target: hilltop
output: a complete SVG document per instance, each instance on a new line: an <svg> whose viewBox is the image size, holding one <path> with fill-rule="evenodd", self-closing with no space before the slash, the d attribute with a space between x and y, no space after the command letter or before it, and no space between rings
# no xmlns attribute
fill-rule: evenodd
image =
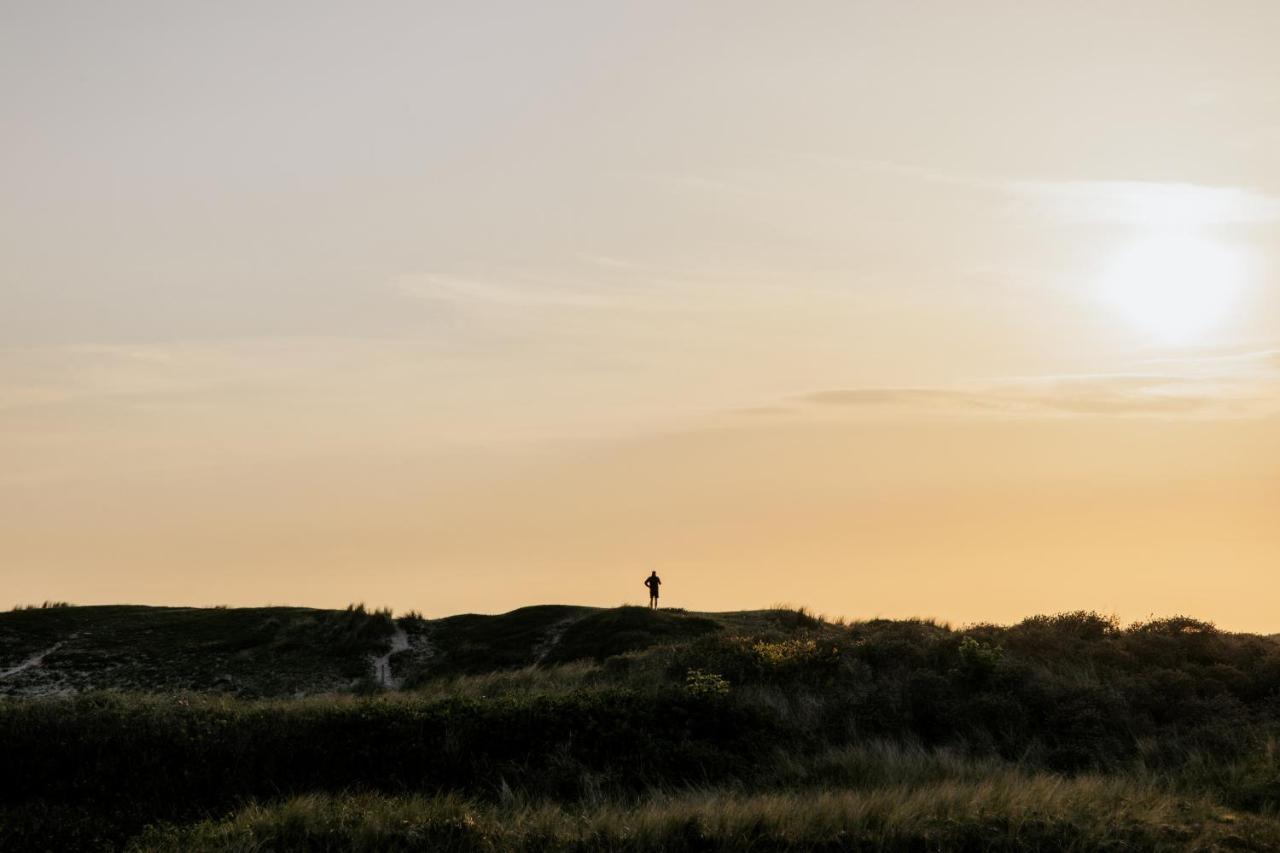
<svg viewBox="0 0 1280 853"><path fill-rule="evenodd" d="M291 697L349 691L411 687L435 676L475 674L604 658L719 631L760 629L768 624L772 611L712 614L665 610L652 613L640 608L605 609L563 605L529 606L501 615L464 614L429 621L414 614L393 619L391 612L354 605L342 611L293 607L217 608L64 605L21 609L0 613L0 696L62 696L100 689L157 694L180 691L222 693L245 697Z"/></svg>

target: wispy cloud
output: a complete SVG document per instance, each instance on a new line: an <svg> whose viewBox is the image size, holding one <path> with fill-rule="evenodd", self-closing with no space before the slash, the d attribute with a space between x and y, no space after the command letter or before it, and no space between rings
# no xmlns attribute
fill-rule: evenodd
<svg viewBox="0 0 1280 853"><path fill-rule="evenodd" d="M584 288L575 288L564 283L512 276L497 278L472 277L432 273L398 276L389 282L392 289L419 301L518 306L551 306L589 308L609 307L616 303L616 296Z"/></svg>
<svg viewBox="0 0 1280 853"><path fill-rule="evenodd" d="M1013 181L1004 185L1008 191L1034 201L1049 215L1068 222L1096 223L1161 227L1195 227L1263 222L1280 219L1280 199L1247 188L1198 185L1194 184L1126 181Z"/></svg>
<svg viewBox="0 0 1280 853"><path fill-rule="evenodd" d="M1190 356L1154 358L1146 360L1143 364L1165 370L1175 370L1193 375L1221 376L1226 375L1239 377L1248 376L1264 376L1275 371L1280 371L1280 349L1256 350L1201 354Z"/></svg>
<svg viewBox="0 0 1280 853"><path fill-rule="evenodd" d="M573 311L577 310L629 312L638 317L646 313L699 313L769 309L797 304L803 300L780 273L717 268L684 269L639 263L628 259L595 255L579 255L570 263L555 268L507 271L502 269L486 275L431 272L412 273L394 277L386 283L391 290L424 305L468 307L492 311L539 309Z"/></svg>
<svg viewBox="0 0 1280 853"><path fill-rule="evenodd" d="M201 343L24 347L0 349L0 412L89 401L144 402L187 399L192 395L237 391L256 394L268 389L285 395L296 389L324 388L338 378L375 366L383 373L398 363L417 365L436 349L430 343L377 339L317 337L303 338L249 339Z"/></svg>
<svg viewBox="0 0 1280 853"><path fill-rule="evenodd" d="M87 396L124 396L153 393L181 387L182 383L176 376L180 369L171 348L158 346L121 346L83 345L79 346L12 348L0 349L0 410L59 403Z"/></svg>
<svg viewBox="0 0 1280 853"><path fill-rule="evenodd" d="M1273 412L1280 397L1280 353L1270 350L1252 354L1179 360L1168 372L1006 378L964 388L908 388L878 387L827 389L799 395L793 399L808 406L832 409L933 412L958 414L975 413L1092 415L1207 415L1235 416Z"/></svg>
<svg viewBox="0 0 1280 853"><path fill-rule="evenodd" d="M857 172L881 175L1002 195L1027 204L1045 216L1066 222L1130 225L1150 227L1196 227L1280 221L1280 197L1246 187L1151 181L1016 179L935 170L914 165L874 160L851 160L826 157L817 159Z"/></svg>

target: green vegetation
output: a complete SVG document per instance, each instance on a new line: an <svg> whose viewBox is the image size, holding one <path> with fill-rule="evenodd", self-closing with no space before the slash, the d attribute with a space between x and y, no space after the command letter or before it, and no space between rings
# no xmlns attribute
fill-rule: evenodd
<svg viewBox="0 0 1280 853"><path fill-rule="evenodd" d="M267 850L283 853L320 850L401 851L663 851L814 851L881 850L994 851L1057 850L1264 850L1280 845L1280 821L1231 813L1205 801L1174 797L1151 785L1094 777L1066 779L1005 772L975 783L946 782L869 790L763 793L696 791L655 795L636 802L594 804L574 809L552 802L479 803L448 795L399 797L307 795L270 806L250 806L227 819L184 828L151 829L131 848L138 853Z"/></svg>
<svg viewBox="0 0 1280 853"><path fill-rule="evenodd" d="M1183 617L1124 626L1091 612L1032 618L1014 626L951 627L917 620L840 624L788 609L729 614L533 606L500 616L463 616L433 621L352 607L345 611L66 608L0 614L0 668L58 642L84 656L65 636L97 630L103 652L134 660L155 635L197 657L252 651L244 666L293 659L334 677L342 692L287 699L269 691L173 692L171 685L204 669L170 649L152 695L104 693L0 702L0 766L19 770L0 776L0 850L274 850L911 850L1280 849L1280 645L1270 638L1226 633ZM411 688L372 696L352 695L399 628L411 645L392 660Z"/></svg>
<svg viewBox="0 0 1280 853"><path fill-rule="evenodd" d="M532 665L538 661L543 639L560 626L591 612L588 608L552 605L524 607L498 617L469 614L449 617L419 628L426 632L436 652L427 667L413 669L408 673L412 683L419 683L423 678L445 674L471 674Z"/></svg>
<svg viewBox="0 0 1280 853"><path fill-rule="evenodd" d="M128 606L52 607L0 613L0 673L46 651L40 665L0 681L0 696L53 695L96 689L109 689L141 692L216 691L251 697L344 690L368 674L368 656L383 650L394 627L389 611L370 612L361 604L339 611L279 607L257 608L163 608Z"/></svg>
<svg viewBox="0 0 1280 853"><path fill-rule="evenodd" d="M587 659L602 661L610 657L647 648L662 643L672 643L716 633L724 627L712 618L638 607L622 607L614 609L593 612L576 621L565 630L559 642L547 657L547 663L559 663Z"/></svg>

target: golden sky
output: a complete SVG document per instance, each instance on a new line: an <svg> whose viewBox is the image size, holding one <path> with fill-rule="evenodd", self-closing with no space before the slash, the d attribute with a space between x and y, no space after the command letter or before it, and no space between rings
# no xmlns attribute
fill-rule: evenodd
<svg viewBox="0 0 1280 853"><path fill-rule="evenodd" d="M1033 613L1096 608L1128 620L1185 612L1233 628L1280 633L1280 161L1280 6L1270 2L761 2L360 3L6 2L0 17L0 606L29 601L343 605L355 599L438 615L550 602L611 605L642 600L644 574L660 572L665 604L712 611L801 602L829 614L1008 622Z"/></svg>

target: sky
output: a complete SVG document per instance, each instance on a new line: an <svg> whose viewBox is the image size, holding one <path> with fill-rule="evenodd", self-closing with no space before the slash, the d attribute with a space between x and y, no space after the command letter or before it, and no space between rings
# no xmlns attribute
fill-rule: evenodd
<svg viewBox="0 0 1280 853"><path fill-rule="evenodd" d="M923 616L965 624L1090 608L1130 621L1186 613L1237 630L1280 631L1280 205L1280 7L1271 2L361 2L6 2L0 17L0 606L55 598L79 603L385 605L435 616L554 602L610 606L644 601L643 577L658 570L666 605L723 611L791 603L850 618Z"/></svg>

